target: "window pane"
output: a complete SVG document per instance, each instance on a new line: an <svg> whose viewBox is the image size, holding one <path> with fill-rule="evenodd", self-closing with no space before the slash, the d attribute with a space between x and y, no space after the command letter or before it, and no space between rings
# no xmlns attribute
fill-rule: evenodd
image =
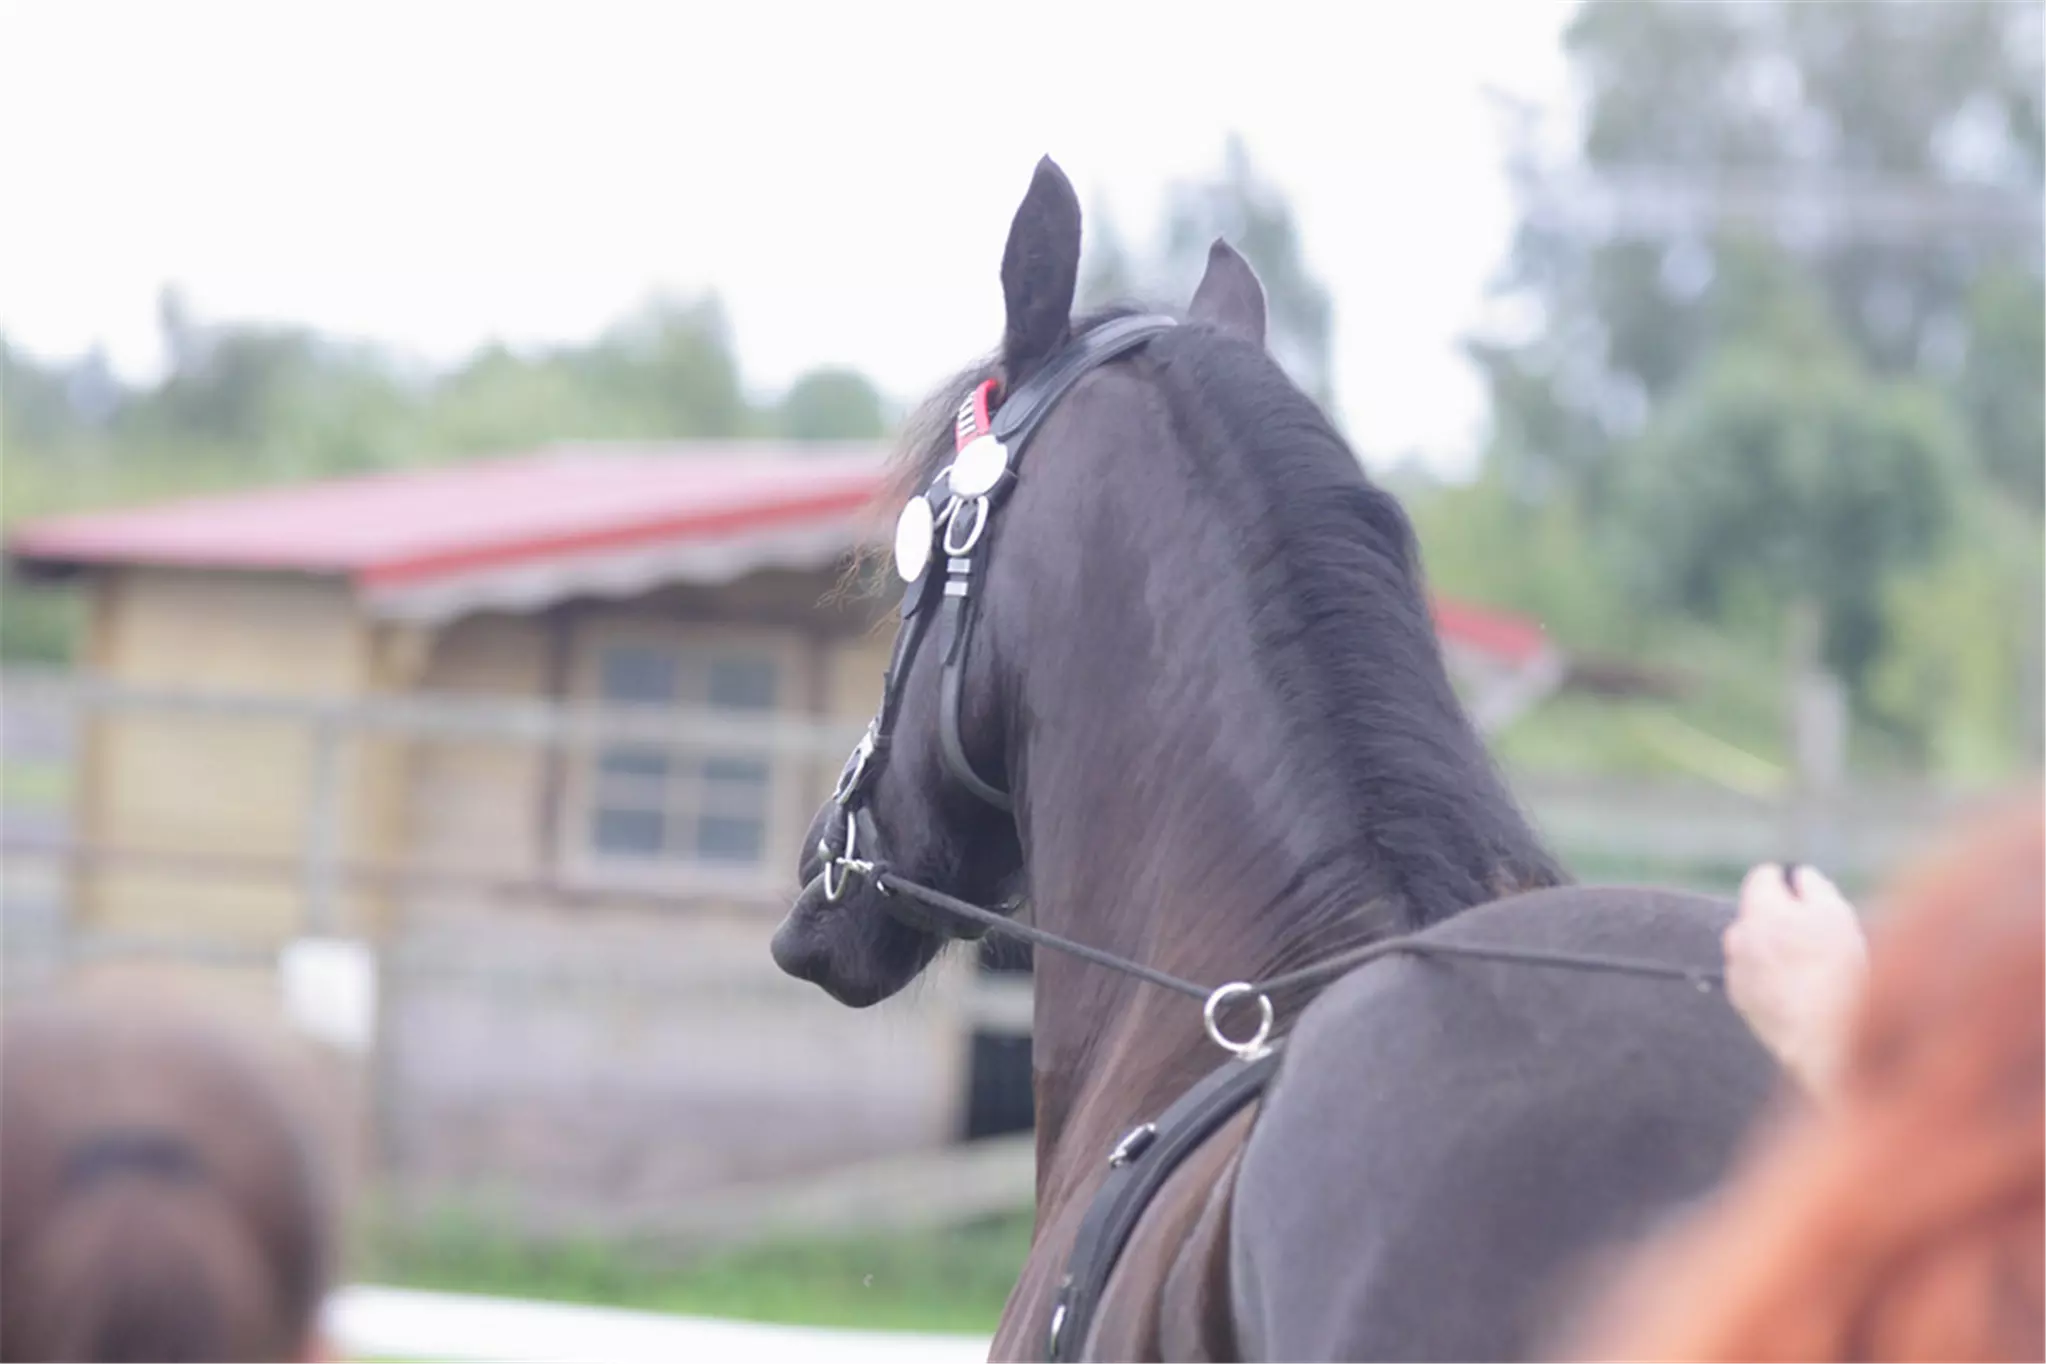
<svg viewBox="0 0 2046 1364"><path fill-rule="evenodd" d="M777 672L774 660L767 658L729 658L714 658L709 662L708 703L713 708L748 710L770 710L774 708L777 683Z"/></svg>
<svg viewBox="0 0 2046 1364"><path fill-rule="evenodd" d="M661 853L664 842L664 821L660 811L637 808L597 807L593 822L592 841L599 852L615 855L637 857L656 857Z"/></svg>
<svg viewBox="0 0 2046 1364"><path fill-rule="evenodd" d="M706 815L741 817L751 820L764 820L768 801L769 774L767 763L758 759L714 758L706 761L700 769L695 809Z"/></svg>
<svg viewBox="0 0 2046 1364"><path fill-rule="evenodd" d="M671 770L671 756L664 750L633 747L611 747L602 751L599 762L600 772L607 777L665 778Z"/></svg>
<svg viewBox="0 0 2046 1364"><path fill-rule="evenodd" d="M698 821L697 854L704 862L753 864L762 860L764 848L764 829L761 821L753 818L718 815L707 815Z"/></svg>
<svg viewBox="0 0 2046 1364"><path fill-rule="evenodd" d="M674 704L677 695L680 669L678 657L673 651L639 646L615 646L603 650L600 662L600 688L604 700L624 704Z"/></svg>
<svg viewBox="0 0 2046 1364"><path fill-rule="evenodd" d="M706 759L702 767L702 776L705 783L711 786L735 786L764 789L768 776L768 763L761 758L720 756Z"/></svg>

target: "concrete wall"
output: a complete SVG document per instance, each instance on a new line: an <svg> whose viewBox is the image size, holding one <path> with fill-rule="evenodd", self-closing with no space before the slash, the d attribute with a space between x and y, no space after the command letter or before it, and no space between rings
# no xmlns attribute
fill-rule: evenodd
<svg viewBox="0 0 2046 1364"><path fill-rule="evenodd" d="M940 1146L956 1138L964 1118L968 1034L962 1001L968 981L963 955L901 998L856 1015L774 969L766 951L773 915L502 909L486 914L443 913L411 934L385 1016L384 1149L392 1167L407 1185L532 1216L625 1224L657 1221L660 1207L723 1184L778 1178L888 1153Z"/></svg>

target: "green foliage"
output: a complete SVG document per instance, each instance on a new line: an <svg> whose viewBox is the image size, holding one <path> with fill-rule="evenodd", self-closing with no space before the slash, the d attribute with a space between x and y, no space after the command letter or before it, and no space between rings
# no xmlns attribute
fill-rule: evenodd
<svg viewBox="0 0 2046 1364"><path fill-rule="evenodd" d="M1432 591L1528 614L1571 648L1629 651L1643 646L1645 620L1634 610L1621 582L1587 547L1591 534L1586 513L1574 502L1557 498L1527 498L1510 491L1501 475L1493 469L1469 485L1410 495L1405 500L1423 549L1424 565Z"/></svg>
<svg viewBox="0 0 2046 1364"><path fill-rule="evenodd" d="M1882 651L1883 595L1898 575L1930 556L1950 521L1955 481L1966 462L1965 441L1938 397L1917 386L1873 381L1848 357L1821 350L1760 343L1747 349L1723 348L1664 405L1624 466L1621 499L1628 579L1642 586L1651 605L1672 605L1706 616L1721 614L1741 587L1778 603L1809 599L1821 608L1828 661L1853 685Z"/></svg>
<svg viewBox="0 0 2046 1364"><path fill-rule="evenodd" d="M2008 506L1983 506L1970 516L1971 534L1953 539L1927 572L1901 577L1889 584L1883 600L1887 645L1870 676L1869 692L1876 714L1909 743L1912 757L1928 769L1959 780L1991 780L2007 774L2013 755L2036 749L2041 691L2040 643L2037 633L2012 626L2041 619L2042 580L2046 580L2046 542L2036 521Z"/></svg>
<svg viewBox="0 0 2046 1364"><path fill-rule="evenodd" d="M813 370L797 378L775 409L773 421L776 434L795 441L825 441L851 439L879 439L889 425L881 393L862 375L850 369L829 367Z"/></svg>
<svg viewBox="0 0 2046 1364"><path fill-rule="evenodd" d="M2013 222L2035 209L2042 181L2038 151L2039 5L1939 0L1812 4L1778 0L1735 6L1648 0L1590 0L1571 24L1564 43L1586 103L1580 150L1582 168L1615 189L1658 196L1657 183L1812 186L1849 225L1863 210L1842 196L1876 185L1914 208L1954 209L1981 203ZM1478 345L1502 421L1525 437L1514 454L1577 495L1596 497L1629 432L1630 412L1663 399L1719 346L1738 342L1753 301L1785 279L1816 292L1834 329L1878 375L1916 373L1956 348L1975 354L1977 328L1989 327L1995 351L2022 311L1990 312L1971 300L1984 280L2032 249L1991 222L1926 230L1922 236L1827 236L1803 245L1787 202L1769 231L1711 225L1650 235L1612 235L1530 211L1519 230L1501 288L1540 304L1544 325L1529 339ZM2011 376L2038 392L2019 335L1990 385L2008 396ZM1977 448L1987 458L2020 459L1979 425L1980 402L1968 411ZM1545 181L1529 143L1514 148L1515 172L1530 191ZM2036 290L2037 268L2021 271Z"/></svg>
<svg viewBox="0 0 2046 1364"><path fill-rule="evenodd" d="M1968 300L1970 347L1956 386L1958 402L1975 433L1984 471L1992 483L2034 518L2046 513L2046 293L2038 276L2005 267L1979 278Z"/></svg>
<svg viewBox="0 0 2046 1364"><path fill-rule="evenodd" d="M1583 111L1572 171L1621 210L1618 220L1553 211L1580 203L1586 189L1554 180L1531 118L1512 131L1509 165L1526 207L1499 287L1532 325L1467 343L1491 393L1494 425L1480 486L1428 530L1437 582L1540 615L1565 642L1670 657L1682 638L1715 635L1714 676L1774 669L1786 604L1800 598L1821 607L1827 657L1855 688L1858 762L1898 757L1948 773L1984 774L2038 758L2038 540L2046 450L2041 428L2046 339L2036 234L2041 181L2039 3L1975 0L1703 5L1661 0L1587 0L1564 36ZM1674 216L1670 185L1746 206L1740 219ZM1801 213L1822 207L1832 230L1804 233ZM1521 733L1502 746L1546 753L1546 739Z"/></svg>
<svg viewBox="0 0 2046 1364"><path fill-rule="evenodd" d="M67 660L80 622L80 604L75 591L59 586L9 584L0 589L0 657L11 661L53 664Z"/></svg>
<svg viewBox="0 0 2046 1364"><path fill-rule="evenodd" d="M889 423L880 395L864 377L843 368L814 371L766 405L749 403L717 300L654 299L589 344L520 352L491 345L445 373L413 373L373 347L344 344L306 329L205 323L172 291L158 306L168 370L155 384L125 387L97 354L55 364L24 354L0 337L0 516L10 523L25 516L140 503L186 494L524 451L559 441L777 437L805 441L877 439ZM78 612L64 592L10 581L0 606L0 658L54 661L67 655Z"/></svg>

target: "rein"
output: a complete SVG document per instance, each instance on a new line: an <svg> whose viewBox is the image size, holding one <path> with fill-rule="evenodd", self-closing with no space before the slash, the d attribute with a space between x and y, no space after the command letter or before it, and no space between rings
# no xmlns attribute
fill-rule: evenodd
<svg viewBox="0 0 2046 1364"><path fill-rule="evenodd" d="M1212 988L1032 925L1020 923L1004 913L968 902L895 874L885 864L855 859L846 862L843 869L863 875L884 895L898 895L1001 936L1065 954L1203 1002L1203 1017L1208 1035L1218 1046L1242 1059L1253 1059L1265 1051L1275 1017L1270 997L1284 991L1326 983L1372 961L1396 954L1430 957L1458 957L1540 967L1684 981L1702 992L1724 983L1722 972L1690 969L1644 960L1610 955L1430 942L1405 934L1349 950L1311 965L1254 982L1234 981ZM1256 1000L1261 1015L1257 1032L1242 1042L1228 1037L1217 1020L1220 1008L1239 997Z"/></svg>

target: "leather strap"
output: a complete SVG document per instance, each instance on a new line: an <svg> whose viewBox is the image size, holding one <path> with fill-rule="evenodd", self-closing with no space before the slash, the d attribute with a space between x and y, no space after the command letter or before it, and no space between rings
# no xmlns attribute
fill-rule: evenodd
<svg viewBox="0 0 2046 1364"><path fill-rule="evenodd" d="M1044 416L1085 374L1176 325L1174 318L1165 315L1139 314L1110 320L1083 334L1057 355L1048 367L1038 372L1004 399L993 416L993 435L1010 448L1011 468Z"/></svg>
<svg viewBox="0 0 2046 1364"><path fill-rule="evenodd" d="M1282 1042L1250 1061L1232 1060L1204 1078L1151 1123L1142 1124L1123 1137L1110 1157L1110 1170L1080 1226L1053 1309L1046 1359L1053 1362L1079 1359L1106 1284L1140 1218L1172 1172L1215 1131L1265 1091L1280 1061Z"/></svg>
<svg viewBox="0 0 2046 1364"><path fill-rule="evenodd" d="M945 653L941 678L939 729L941 750L950 772L979 799L1004 813L1014 810L1013 800L1009 793L981 777L964 750L962 723L964 680L976 604L971 595L973 577L970 572L950 577L940 614ZM961 591L951 591L955 582Z"/></svg>

